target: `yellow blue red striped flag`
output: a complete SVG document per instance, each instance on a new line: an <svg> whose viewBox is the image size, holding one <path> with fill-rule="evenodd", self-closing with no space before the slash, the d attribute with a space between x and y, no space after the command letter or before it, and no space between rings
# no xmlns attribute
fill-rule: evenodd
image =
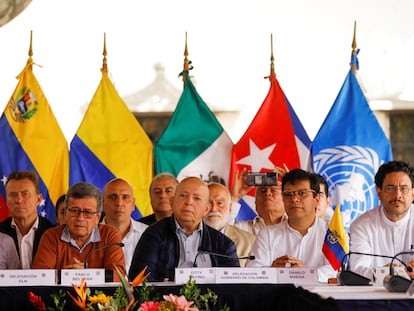
<svg viewBox="0 0 414 311"><path fill-rule="evenodd" d="M323 253L330 263L333 268L338 271L341 267L342 260L349 250L348 243L347 234L344 227L342 220L340 209L340 205L338 204L335 209L334 213L327 231L322 249Z"/></svg>
<svg viewBox="0 0 414 311"><path fill-rule="evenodd" d="M5 191L4 186L8 174L16 170L35 170L39 177L41 192L43 196L43 200L38 208L38 213L55 223L55 215L54 204L60 195L66 192L68 187L69 158L67 142L42 90L32 71L33 61L30 56L25 67L18 77L19 81L0 119L0 130L1 134L0 141L0 173L3 181L0 185L0 218L4 219L7 215L7 207L5 203Z"/></svg>

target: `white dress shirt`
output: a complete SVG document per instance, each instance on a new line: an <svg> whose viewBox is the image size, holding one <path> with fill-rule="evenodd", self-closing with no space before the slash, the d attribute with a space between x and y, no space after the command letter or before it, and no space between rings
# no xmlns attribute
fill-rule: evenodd
<svg viewBox="0 0 414 311"><path fill-rule="evenodd" d="M146 229L149 226L145 224L137 221L131 218L131 222L130 229L123 239L122 240L123 245L124 243L123 251L125 259L125 265L127 273L128 273L135 250L137 244L142 234ZM105 217L102 222L102 223L106 224L106 222Z"/></svg>
<svg viewBox="0 0 414 311"><path fill-rule="evenodd" d="M246 267L271 267L272 263L275 259L286 255L294 257L300 260L304 263L305 267L318 269L318 278L320 282L327 282L329 278L336 277L336 273L330 265L322 252L322 248L327 230L327 226L324 220L316 218L314 224L309 228L307 233L303 236L301 233L289 226L288 220L275 225L267 226L260 231L255 241L251 250L251 255L255 255L255 260L250 261Z"/></svg>
<svg viewBox="0 0 414 311"><path fill-rule="evenodd" d="M393 256L400 252L412 250L414 242L414 210L412 205L409 211L401 220L395 222L391 221L385 216L382 205L375 208L366 212L351 223L350 230L350 251L389 256ZM349 260L351 272L352 271L367 277L373 279L373 268L384 266L390 263L392 259L361 255L351 255ZM414 254L398 256L403 262L408 263L414 258ZM398 264L398 260L393 263Z"/></svg>

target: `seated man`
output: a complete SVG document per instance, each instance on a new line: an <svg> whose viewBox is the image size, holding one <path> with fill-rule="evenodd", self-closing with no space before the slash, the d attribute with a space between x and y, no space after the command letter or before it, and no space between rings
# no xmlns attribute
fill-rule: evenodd
<svg viewBox="0 0 414 311"><path fill-rule="evenodd" d="M191 267L195 264L200 267L240 267L235 245L232 240L223 234L204 224L202 220L209 208L209 191L207 186L199 177L187 177L178 184L173 201L173 215L163 219L147 228L137 245L132 261L128 277L133 280L143 268L148 267L149 281L155 281L174 280L176 267ZM222 256L202 254L198 251L204 251L221 254Z"/></svg>
<svg viewBox="0 0 414 311"><path fill-rule="evenodd" d="M287 217L281 193L281 185L275 185L273 186L257 186L255 190L255 207L258 215L253 220L235 221L234 226L251 233L257 236L261 229L267 226L279 223L285 221ZM245 169L239 176L235 177L239 179L234 183L242 184L246 184L244 175L248 174ZM247 188L247 184L243 189L250 189L253 187Z"/></svg>
<svg viewBox="0 0 414 311"><path fill-rule="evenodd" d="M130 265L135 248L142 234L148 226L131 218L131 214L135 207L135 200L132 187L127 181L119 178L115 178L107 183L104 188L103 195L103 208L105 216L102 223L116 227L120 233L124 244L123 250L126 264L126 271L129 271Z"/></svg>
<svg viewBox="0 0 414 311"><path fill-rule="evenodd" d="M336 273L332 268L322 252L322 248L327 230L327 223L316 216L316 208L319 202L319 182L315 174L309 173L300 169L295 169L286 173L282 180L282 194L285 208L288 216L287 221L271 226L267 226L260 231L251 250L251 254L255 256L255 260L249 262L247 267L301 267L318 268L318 277L320 282L327 282L329 278L336 277Z"/></svg>
<svg viewBox="0 0 414 311"><path fill-rule="evenodd" d="M404 251L412 251L414 243L414 209L412 204L414 197L414 168L406 163L401 161L392 161L382 164L379 168L375 176L376 191L381 204L378 206L364 213L351 223L350 230L350 252L356 252L393 256ZM373 280L373 268L389 265L392 259L385 258L353 254L349 259L351 270ZM399 257L402 261L412 267L414 267L414 258L412 254L405 254ZM407 272L411 278L414 278L414 272Z"/></svg>
<svg viewBox="0 0 414 311"><path fill-rule="evenodd" d="M151 205L154 213L144 217L138 220L138 221L143 223L147 225L150 225L166 217L171 216L172 212L172 200L174 196L175 190L178 183L177 179L169 173L160 173L153 178L150 185L149 189Z"/></svg>
<svg viewBox="0 0 414 311"><path fill-rule="evenodd" d="M37 174L33 171L16 171L9 174L5 186L7 204L11 216L0 223L0 231L12 237L15 244L16 250L19 256L22 269L30 269L41 238L44 232L48 229L54 226L48 219L38 215L38 207L43 198L40 189L39 180Z"/></svg>
<svg viewBox="0 0 414 311"><path fill-rule="evenodd" d="M83 269L84 267L95 268L103 268L114 271L114 263L118 267L121 272L125 274L125 264L123 252L120 246L121 240L121 235L115 227L98 223L102 212L102 197L99 189L88 183L82 182L71 186L66 195L65 204L65 216L66 224L51 229L45 232L40 241L39 247L33 262L32 268L37 269ZM118 280L117 274L114 272L114 278Z"/></svg>
<svg viewBox="0 0 414 311"><path fill-rule="evenodd" d="M231 239L235 243L237 250L237 255L240 257L248 256L256 236L251 233L238 228L232 225L228 224L229 217L231 212L232 204L230 191L224 185L217 183L210 183L208 184L210 200L210 207L209 211L203 219L206 224L223 233ZM243 268L247 263L247 259L240 259L240 264Z"/></svg>

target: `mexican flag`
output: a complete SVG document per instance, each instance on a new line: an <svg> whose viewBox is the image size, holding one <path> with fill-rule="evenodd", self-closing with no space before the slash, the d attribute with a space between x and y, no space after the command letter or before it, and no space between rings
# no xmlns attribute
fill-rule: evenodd
<svg viewBox="0 0 414 311"><path fill-rule="evenodd" d="M155 168L156 174L163 172L168 172L174 175L179 180L189 176L195 176L199 177L207 182L212 181L221 182L228 186L228 180L230 167L231 151L233 144L230 138L224 130L212 112L197 92L187 72L183 72L186 76L183 91L176 108L171 118L167 127L154 146Z"/></svg>

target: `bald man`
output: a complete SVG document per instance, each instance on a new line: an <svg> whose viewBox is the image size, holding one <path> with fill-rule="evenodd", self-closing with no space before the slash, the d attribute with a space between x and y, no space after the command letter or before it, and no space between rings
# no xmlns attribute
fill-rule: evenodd
<svg viewBox="0 0 414 311"><path fill-rule="evenodd" d="M125 258L126 271L129 271L130 265L135 248L142 234L148 226L131 218L131 214L135 207L135 200L132 187L126 180L119 178L115 178L107 183L104 188L103 195L103 208L105 216L101 222L116 227L120 233L124 244L123 250Z"/></svg>
<svg viewBox="0 0 414 311"><path fill-rule="evenodd" d="M173 201L173 215L163 219L149 227L143 234L135 250L128 276L132 280L143 268L147 267L150 274L148 280L155 281L174 280L176 267L191 267L195 264L199 267L240 267L234 242L223 234L203 223L203 218L209 210L209 190L206 184L198 177L187 177L178 184ZM199 254L199 250L224 255Z"/></svg>

